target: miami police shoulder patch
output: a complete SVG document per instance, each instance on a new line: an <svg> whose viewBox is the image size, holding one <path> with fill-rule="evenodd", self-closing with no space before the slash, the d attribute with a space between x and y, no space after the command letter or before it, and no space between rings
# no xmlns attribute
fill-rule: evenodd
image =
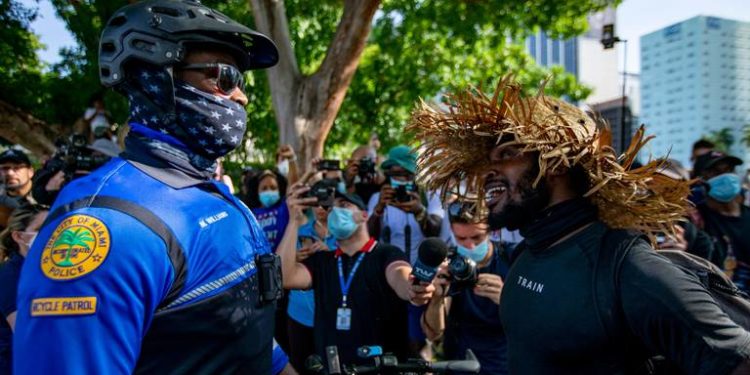
<svg viewBox="0 0 750 375"><path fill-rule="evenodd" d="M111 246L109 230L106 225L94 217L87 215L77 214L66 218L57 226L44 248L42 254L40 266L46 277L55 280L69 280L81 277L94 271L104 262L108 255Z"/></svg>

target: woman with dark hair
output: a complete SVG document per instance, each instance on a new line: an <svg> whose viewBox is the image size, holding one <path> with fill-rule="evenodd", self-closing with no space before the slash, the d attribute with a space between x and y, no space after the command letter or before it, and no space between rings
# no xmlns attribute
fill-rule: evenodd
<svg viewBox="0 0 750 375"><path fill-rule="evenodd" d="M246 205L250 208L258 221L274 251L275 251L279 243L287 225L289 216L284 199L286 195L287 185L287 181L285 177L276 171L265 170L248 178L246 187L247 193L245 200Z"/></svg>
<svg viewBox="0 0 750 375"><path fill-rule="evenodd" d="M5 319L0 321L0 374L10 374L12 368L11 364L12 354L12 332L15 328L17 287L23 262L34 240L48 213L46 206L31 204L23 204L12 212L6 228L0 234L0 257L1 261L0 268L0 311Z"/></svg>

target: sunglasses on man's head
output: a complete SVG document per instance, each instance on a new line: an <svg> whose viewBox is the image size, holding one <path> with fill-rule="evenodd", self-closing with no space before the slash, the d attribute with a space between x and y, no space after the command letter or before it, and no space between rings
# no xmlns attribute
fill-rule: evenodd
<svg viewBox="0 0 750 375"><path fill-rule="evenodd" d="M244 76L240 70L233 65L221 63L199 63L197 64L191 64L180 66L180 69L187 70L202 70L210 77L216 80L217 86L223 95L229 95L237 88L244 92Z"/></svg>

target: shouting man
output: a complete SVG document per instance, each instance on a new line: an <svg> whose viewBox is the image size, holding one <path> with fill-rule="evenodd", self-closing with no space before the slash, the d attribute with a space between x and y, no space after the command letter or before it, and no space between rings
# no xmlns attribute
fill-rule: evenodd
<svg viewBox="0 0 750 375"><path fill-rule="evenodd" d="M750 334L732 321L719 307L699 281L656 253L650 243L634 232L620 229L639 229L649 234L671 230L674 219L680 218L687 206L688 183L658 176L658 161L634 170L628 170L644 142L642 128L634 137L633 145L619 158L614 152L609 131L598 129L594 121L578 108L544 95L524 99L519 86L508 79L502 81L492 98L472 89L450 97L446 107L425 105L416 112L410 127L424 143L420 163L428 187L446 192L456 191L460 178L481 192L479 204L488 207L490 228L519 229L525 239L514 252L515 260L505 282L500 303L500 317L509 345L509 371L515 374L619 374L634 371L656 355L662 355L687 374L746 374L750 369Z"/></svg>

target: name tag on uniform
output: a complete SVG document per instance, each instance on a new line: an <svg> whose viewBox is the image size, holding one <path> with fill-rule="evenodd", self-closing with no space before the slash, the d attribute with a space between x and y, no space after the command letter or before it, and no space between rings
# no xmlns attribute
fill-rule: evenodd
<svg viewBox="0 0 750 375"><path fill-rule="evenodd" d="M350 330L351 324L351 309L342 307L337 309L337 315L336 326L337 330L343 330L347 331Z"/></svg>

